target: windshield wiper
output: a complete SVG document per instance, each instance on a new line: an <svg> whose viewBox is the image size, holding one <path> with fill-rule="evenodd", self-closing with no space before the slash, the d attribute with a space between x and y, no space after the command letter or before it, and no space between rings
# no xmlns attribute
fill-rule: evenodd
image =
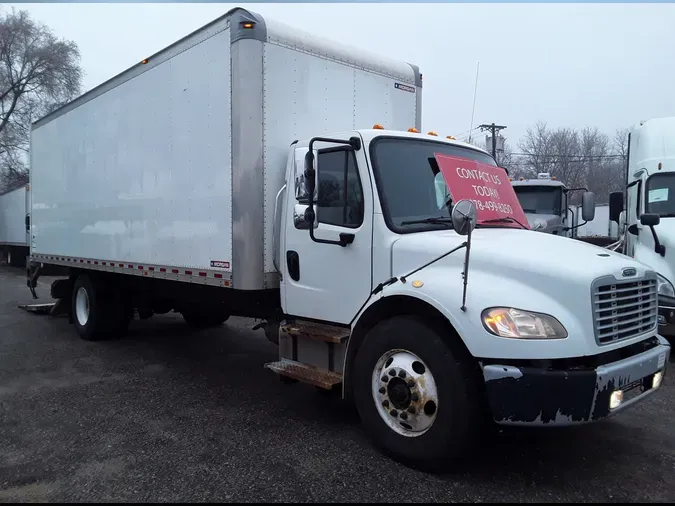
<svg viewBox="0 0 675 506"><path fill-rule="evenodd" d="M400 222L400 225L425 224L440 224L448 226L452 229L452 221L450 217L432 217L424 219L407 221Z"/></svg>
<svg viewBox="0 0 675 506"><path fill-rule="evenodd" d="M521 226L524 230L528 228L514 218L510 217L501 217L503 218L499 218L484 220L479 223L479 225L483 224L492 223L505 223L514 222Z"/></svg>

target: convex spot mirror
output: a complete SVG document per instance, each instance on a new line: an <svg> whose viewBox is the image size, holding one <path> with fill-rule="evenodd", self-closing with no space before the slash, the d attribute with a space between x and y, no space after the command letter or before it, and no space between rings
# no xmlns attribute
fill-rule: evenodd
<svg viewBox="0 0 675 506"><path fill-rule="evenodd" d="M474 202L468 199L464 199L457 202L453 207L451 214L451 218L454 230L460 235L467 235L475 228L477 220L477 210Z"/></svg>

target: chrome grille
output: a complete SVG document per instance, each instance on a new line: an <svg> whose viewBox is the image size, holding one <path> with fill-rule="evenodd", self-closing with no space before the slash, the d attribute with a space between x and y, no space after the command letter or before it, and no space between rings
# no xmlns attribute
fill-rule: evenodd
<svg viewBox="0 0 675 506"><path fill-rule="evenodd" d="M656 276L652 274L640 280L624 281L618 281L613 277L596 280L593 289L593 301L595 336L598 343L604 345L613 343L641 335L654 329L657 325L658 304L657 297L657 281Z"/></svg>

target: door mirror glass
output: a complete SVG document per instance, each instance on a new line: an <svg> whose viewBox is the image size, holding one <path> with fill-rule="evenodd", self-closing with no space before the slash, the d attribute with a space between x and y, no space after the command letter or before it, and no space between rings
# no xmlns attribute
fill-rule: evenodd
<svg viewBox="0 0 675 506"><path fill-rule="evenodd" d="M621 218L621 214L623 211L623 192L612 192L609 196L609 206L610 220L615 222L620 223Z"/></svg>
<svg viewBox="0 0 675 506"><path fill-rule="evenodd" d="M475 227L477 219L477 210L473 201L466 199L457 202L452 209L451 216L453 227L457 234L462 235L468 235Z"/></svg>
<svg viewBox="0 0 675 506"><path fill-rule="evenodd" d="M595 194L591 192L585 192L582 196L582 217L583 221L592 221L595 216Z"/></svg>
<svg viewBox="0 0 675 506"><path fill-rule="evenodd" d="M296 229L305 230L309 229L312 222L315 229L318 225L316 219L316 213L312 216L308 215L309 206L305 204L296 204L294 207L294 215L293 219L294 225Z"/></svg>
<svg viewBox="0 0 675 506"><path fill-rule="evenodd" d="M295 154L295 196L297 201L301 203L307 203L309 199L309 194L307 191L307 184L306 167L308 162L307 157L308 152L307 148L297 148ZM314 199L316 202L316 189L314 192ZM315 170L314 179L316 182L316 172ZM314 155L314 161L316 158Z"/></svg>
<svg viewBox="0 0 675 506"><path fill-rule="evenodd" d="M314 160L315 160L314 154L312 151L308 151L305 156L304 167L304 180L305 192L307 196L314 195L315 188L316 182L316 173Z"/></svg>

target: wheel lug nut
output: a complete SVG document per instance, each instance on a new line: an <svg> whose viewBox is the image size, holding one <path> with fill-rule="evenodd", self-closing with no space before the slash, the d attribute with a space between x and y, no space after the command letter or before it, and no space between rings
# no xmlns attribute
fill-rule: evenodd
<svg viewBox="0 0 675 506"><path fill-rule="evenodd" d="M384 400L382 403L383 407L386 408L389 406L389 402L388 400Z"/></svg>
<svg viewBox="0 0 675 506"><path fill-rule="evenodd" d="M412 414L413 416L416 412L415 408L411 406L411 407L408 408L408 413Z"/></svg>
<svg viewBox="0 0 675 506"><path fill-rule="evenodd" d="M409 388L413 388L415 385L415 381L411 379L409 381L408 379L407 385Z"/></svg>
<svg viewBox="0 0 675 506"><path fill-rule="evenodd" d="M401 370L398 374L399 377L401 378L405 378L406 376L406 372L403 370Z"/></svg>
<svg viewBox="0 0 675 506"><path fill-rule="evenodd" d="M413 395L412 393L411 399L413 402L417 402L419 399L419 398L418 394L414 393Z"/></svg>
<svg viewBox="0 0 675 506"><path fill-rule="evenodd" d="M400 413L400 418L404 420L407 420L408 416L408 415L405 411Z"/></svg>
<svg viewBox="0 0 675 506"><path fill-rule="evenodd" d="M387 383L389 380L388 376L384 375L381 379L384 383Z"/></svg>
<svg viewBox="0 0 675 506"><path fill-rule="evenodd" d="M386 393L386 389L383 387L379 389L379 393L381 394L385 394Z"/></svg>
<svg viewBox="0 0 675 506"><path fill-rule="evenodd" d="M393 408L390 412L390 414L392 417L396 417L398 416L398 412L394 409Z"/></svg>
<svg viewBox="0 0 675 506"><path fill-rule="evenodd" d="M389 375L393 377L396 375L396 371L393 369L392 368L389 372Z"/></svg>

